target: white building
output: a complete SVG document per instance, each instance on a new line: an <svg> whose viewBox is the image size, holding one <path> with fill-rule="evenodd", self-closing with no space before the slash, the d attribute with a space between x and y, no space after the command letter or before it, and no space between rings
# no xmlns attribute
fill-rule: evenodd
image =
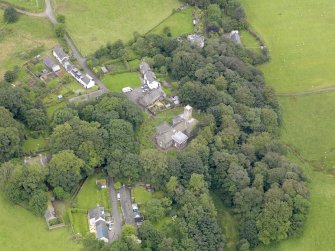
<svg viewBox="0 0 335 251"><path fill-rule="evenodd" d="M57 59L63 66L67 72L71 74L78 82L84 86L84 88L91 88L95 86L95 82L91 76L87 74L85 75L81 73L78 69L74 67L72 63L69 59L69 57L63 50L60 46L56 46L53 50L53 54Z"/></svg>
<svg viewBox="0 0 335 251"><path fill-rule="evenodd" d="M145 62L143 61L140 65L140 71L142 75L144 80L144 84L148 85L148 88L151 90L156 89L160 87L160 83L157 79L154 73L151 69L149 65Z"/></svg>

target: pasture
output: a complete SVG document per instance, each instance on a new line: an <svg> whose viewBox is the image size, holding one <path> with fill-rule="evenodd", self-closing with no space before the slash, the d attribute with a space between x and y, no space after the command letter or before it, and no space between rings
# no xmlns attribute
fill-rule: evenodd
<svg viewBox="0 0 335 251"><path fill-rule="evenodd" d="M117 0L102 0L98 1L84 0L54 0L53 2L57 14L62 14L66 16L66 21L67 29L73 39L81 52L85 55L92 53L102 45L105 45L108 41L113 42L120 39L126 42L132 39L135 31L144 34L159 24L171 14L173 9L177 9L180 4L179 0L143 0L137 1L125 0L121 1Z"/></svg>
<svg viewBox="0 0 335 251"><path fill-rule="evenodd" d="M43 12L43 11L45 7L45 1L43 0L5 0L2 2L6 2L15 6L22 9L34 12Z"/></svg>
<svg viewBox="0 0 335 251"><path fill-rule="evenodd" d="M57 41L51 25L47 19L36 18L20 15L18 22L11 24L4 24L2 18L0 18L0 76L2 76L6 70L10 69L16 65L21 65L28 60L24 57L29 54L34 49L41 48L45 51L50 50L57 44ZM0 9L0 16L3 17L3 10Z"/></svg>
<svg viewBox="0 0 335 251"><path fill-rule="evenodd" d="M270 52L271 62L260 67L264 74L268 84L274 86L278 93L287 93L315 89L335 84L335 77L333 68L334 64L333 59L335 56L335 34L333 31L333 25L335 21L335 14L333 10L335 7L335 2L331 0L298 0L294 1L288 0L277 1L259 0L241 0L249 21L257 32L263 37Z"/></svg>
<svg viewBox="0 0 335 251"><path fill-rule="evenodd" d="M164 33L164 28L166 27L170 28L171 33L172 37L176 37L184 35L191 34L193 31L193 18L192 13L193 9L191 8L186 8L185 10L178 12L177 12L170 16L160 24L153 29L150 33L156 34L160 34Z"/></svg>
<svg viewBox="0 0 335 251"><path fill-rule="evenodd" d="M9 203L0 193L0 221L2 226L0 229L0 242L1 250L7 251L11 250L16 251L31 251L42 250L47 251L74 250L72 251L80 250L80 245L75 242L70 240L71 237L69 228L58 229L53 231L48 231L44 218L35 216L30 212L19 206Z"/></svg>

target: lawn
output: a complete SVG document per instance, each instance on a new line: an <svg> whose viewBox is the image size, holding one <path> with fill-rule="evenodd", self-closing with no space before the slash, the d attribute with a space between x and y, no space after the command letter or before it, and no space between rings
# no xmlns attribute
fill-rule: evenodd
<svg viewBox="0 0 335 251"><path fill-rule="evenodd" d="M226 242L226 249L224 250L231 251L236 251L236 245L239 238L238 233L237 224L238 224L236 220L233 216L231 212L226 208L219 196L219 195L213 192L211 195L213 201L217 211L217 218L219 225L223 231L225 236Z"/></svg>
<svg viewBox="0 0 335 251"><path fill-rule="evenodd" d="M109 90L113 92L122 92L122 88L127 87L139 87L141 84L138 73L132 72L126 72L128 73L124 73L112 75L107 75L102 78L102 81Z"/></svg>
<svg viewBox="0 0 335 251"><path fill-rule="evenodd" d="M135 198L135 202L140 205L145 203L149 201L152 197L152 193L147 191L145 188L141 187L136 187L131 190L132 194L132 198L133 197Z"/></svg>
<svg viewBox="0 0 335 251"><path fill-rule="evenodd" d="M274 86L279 93L296 92L333 85L335 84L334 66L335 48L333 26L335 19L335 2L331 0L298 0L294 1L290 0L275 0L271 1L265 0L241 0L246 11L249 21L257 32L263 37L269 49L271 58L271 62L261 67L265 75L267 83Z"/></svg>
<svg viewBox="0 0 335 251"><path fill-rule="evenodd" d="M81 52L85 55L93 52L101 46L110 41L112 42L120 39L126 42L133 38L134 31L144 34L156 26L171 14L173 9L177 9L180 4L179 0L140 0L136 1L126 0L121 1L117 0L101 0L97 1L87 0L53 0L56 13L63 14L66 16L67 29L73 39Z"/></svg>
<svg viewBox="0 0 335 251"><path fill-rule="evenodd" d="M0 221L2 225L0 229L0 242L1 250L8 251L34 251L38 250L51 251L79 250L81 246L70 240L70 230L66 228L59 229L52 231L47 231L47 226L43 218L34 216L33 214L19 206L11 204L6 200L4 199L2 194L0 194Z"/></svg>
<svg viewBox="0 0 335 251"><path fill-rule="evenodd" d="M20 8L34 12L41 12L44 10L45 6L45 1L43 0L5 0L2 2L6 2L14 5L19 8Z"/></svg>
<svg viewBox="0 0 335 251"><path fill-rule="evenodd" d="M248 31L241 31L240 34L241 39L243 46L247 48L256 52L260 52L260 46L259 42L255 39L255 37L251 35Z"/></svg>
<svg viewBox="0 0 335 251"><path fill-rule="evenodd" d="M29 138L24 141L23 145L23 149L24 153L34 152L38 152L44 150L46 147L46 140L42 137L44 136L40 136L40 137L36 139L32 138Z"/></svg>
<svg viewBox="0 0 335 251"><path fill-rule="evenodd" d="M96 185L96 179L101 177L99 175L95 174L94 174L87 179L84 184L81 188L76 198L77 200L77 206L75 207L82 209L88 209L96 207L97 205L98 204L105 207L106 208L110 208L108 193L108 189L98 189Z"/></svg>
<svg viewBox="0 0 335 251"><path fill-rule="evenodd" d="M2 76L6 70L10 69L16 65L21 65L28 60L23 58L22 54L29 54L30 50L40 47L43 47L43 51L48 51L58 43L56 39L51 25L47 19L40 18L36 18L20 15L19 21L13 24L5 25L1 17L0 19L0 76ZM0 16L3 17L3 10L0 9Z"/></svg>
<svg viewBox="0 0 335 251"><path fill-rule="evenodd" d="M77 212L73 212L71 213L72 215L74 232L77 234L79 233L82 236L87 236L88 233L89 235L89 229L87 215L86 213Z"/></svg>
<svg viewBox="0 0 335 251"><path fill-rule="evenodd" d="M182 11L177 12L170 16L160 24L151 31L150 33L159 34L163 34L163 31L165 27L169 27L171 32L172 37L177 37L193 33L193 17L192 13L193 9L191 8L187 8Z"/></svg>

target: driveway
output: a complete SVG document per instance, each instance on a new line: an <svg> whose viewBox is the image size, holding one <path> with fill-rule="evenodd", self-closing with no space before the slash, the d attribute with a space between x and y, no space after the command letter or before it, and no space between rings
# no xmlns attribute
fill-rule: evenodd
<svg viewBox="0 0 335 251"><path fill-rule="evenodd" d="M111 243L119 239L121 235L122 221L121 216L118 210L118 205L117 194L114 188L114 182L113 178L109 176L108 178L109 190L110 201L112 210L112 216L114 220L114 224L112 229L113 230L109 231L109 242Z"/></svg>
<svg viewBox="0 0 335 251"><path fill-rule="evenodd" d="M135 223L132 207L131 193L129 189L125 186L122 186L120 189L120 196L122 212L125 220L125 223L128 224L132 225L136 228L137 227Z"/></svg>

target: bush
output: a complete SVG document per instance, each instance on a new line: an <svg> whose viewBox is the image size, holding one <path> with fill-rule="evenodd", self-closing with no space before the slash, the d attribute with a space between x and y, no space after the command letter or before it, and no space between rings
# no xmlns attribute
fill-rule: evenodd
<svg viewBox="0 0 335 251"><path fill-rule="evenodd" d="M63 38L65 34L65 28L64 24L56 24L55 27L55 33L58 38Z"/></svg>
<svg viewBox="0 0 335 251"><path fill-rule="evenodd" d="M56 17L58 23L60 23L64 24L65 22L65 16L63 15L57 15L57 19Z"/></svg>
<svg viewBox="0 0 335 251"><path fill-rule="evenodd" d="M53 219L49 221L49 225L52 226L60 224L64 223L63 222L61 218L55 218L57 219Z"/></svg>
<svg viewBox="0 0 335 251"><path fill-rule="evenodd" d="M54 188L53 192L55 197L58 199L62 200L64 199L68 199L70 196L70 194L64 191L62 187L58 187Z"/></svg>
<svg viewBox="0 0 335 251"><path fill-rule="evenodd" d="M18 14L14 7L9 7L5 9L4 14L4 21L10 23L15 23L18 19Z"/></svg>
<svg viewBox="0 0 335 251"><path fill-rule="evenodd" d="M5 72L4 76L4 80L9 83L13 83L16 79L17 77L17 72L13 71L15 70L10 70L6 72Z"/></svg>

